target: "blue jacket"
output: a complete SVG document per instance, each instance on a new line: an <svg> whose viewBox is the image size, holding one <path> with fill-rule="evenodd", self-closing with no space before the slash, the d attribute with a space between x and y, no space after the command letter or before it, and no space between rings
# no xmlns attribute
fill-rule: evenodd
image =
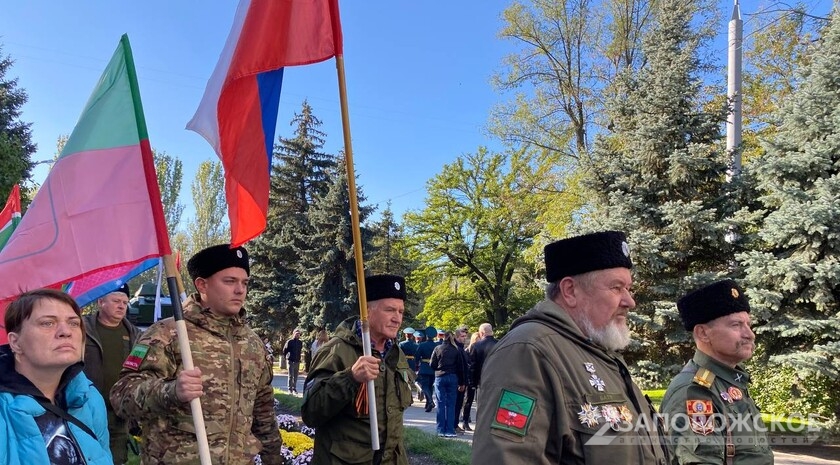
<svg viewBox="0 0 840 465"><path fill-rule="evenodd" d="M47 415L59 419L36 401L36 397L46 400L36 387L14 369L14 357L8 345L2 345L0 349L0 465L37 464L50 464L44 435L34 419ZM55 402L90 428L97 435L96 439L74 424L67 422L71 434L88 465L111 465L113 462L109 446L109 438L104 400L93 384L82 372L82 362L68 368L63 375Z"/></svg>

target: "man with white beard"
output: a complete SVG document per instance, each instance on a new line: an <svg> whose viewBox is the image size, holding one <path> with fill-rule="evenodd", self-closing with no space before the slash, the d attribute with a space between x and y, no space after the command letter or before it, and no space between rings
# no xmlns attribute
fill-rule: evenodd
<svg viewBox="0 0 840 465"><path fill-rule="evenodd" d="M513 324L510 331L501 339L485 362L481 378L482 400L474 435L472 464L502 463L507 464L667 464L662 429L654 418L655 410L631 379L626 364L617 352L630 343L627 313L636 306L631 291L632 282L630 252L623 232L607 231L569 238L548 244L544 249L547 282L546 298Z"/></svg>

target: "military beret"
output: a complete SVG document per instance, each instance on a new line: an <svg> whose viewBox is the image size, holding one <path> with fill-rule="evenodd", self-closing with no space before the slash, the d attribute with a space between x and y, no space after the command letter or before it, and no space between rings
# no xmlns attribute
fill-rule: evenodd
<svg viewBox="0 0 840 465"><path fill-rule="evenodd" d="M607 231L588 234L555 241L545 246L544 251L544 256L546 271L546 281L555 282L567 277L598 270L616 268L632 268L629 247L624 233L615 231Z"/></svg>
<svg viewBox="0 0 840 465"><path fill-rule="evenodd" d="M425 330L426 337L429 338L435 338L437 334L437 329L432 326L428 326Z"/></svg>
<svg viewBox="0 0 840 465"><path fill-rule="evenodd" d="M415 330L414 337L416 339L421 339L425 337L425 335L423 331L421 330L417 330L416 332Z"/></svg>
<svg viewBox="0 0 840 465"><path fill-rule="evenodd" d="M248 254L245 248L240 246L232 249L228 244L220 244L203 249L191 257L187 263L187 268L191 279L202 278L208 278L217 272L232 267L238 267L244 269L249 276L250 270Z"/></svg>
<svg viewBox="0 0 840 465"><path fill-rule="evenodd" d="M677 305L681 319L686 330L691 331L698 324L703 324L720 317L739 312L750 312L748 299L743 290L731 278L710 284L692 292L678 300Z"/></svg>
<svg viewBox="0 0 840 465"><path fill-rule="evenodd" d="M403 330L404 335L405 334L414 334L415 332L414 328L408 327Z"/></svg>
<svg viewBox="0 0 840 465"><path fill-rule="evenodd" d="M123 293L130 298L131 297L129 287L127 283L123 283L122 285L110 292L118 292Z"/></svg>
<svg viewBox="0 0 840 465"><path fill-rule="evenodd" d="M365 277L366 299L368 302L387 298L394 298L404 300L406 299L406 291L404 278L400 276L383 274L384 275L376 275Z"/></svg>
<svg viewBox="0 0 840 465"><path fill-rule="evenodd" d="M445 331L441 329L437 329L437 336L444 335L446 332Z"/></svg>

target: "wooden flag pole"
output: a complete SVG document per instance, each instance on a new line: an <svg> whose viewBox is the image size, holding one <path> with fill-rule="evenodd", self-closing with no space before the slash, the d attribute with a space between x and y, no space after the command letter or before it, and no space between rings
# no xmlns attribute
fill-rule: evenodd
<svg viewBox="0 0 840 465"><path fill-rule="evenodd" d="M345 156L351 212L351 221L359 306L362 337L363 354L371 357L371 346L364 276L364 268L358 204L352 149L343 55L337 54L336 59L345 150ZM367 384L368 406L371 436L371 446L374 451L380 449L374 380L369 380Z"/></svg>
<svg viewBox="0 0 840 465"><path fill-rule="evenodd" d="M186 325L183 319L183 312L178 285L180 278L171 253L163 257L167 278L167 283L174 312L174 317L183 366L186 371L194 368ZM208 441L200 399L196 398L190 401L190 406L195 429L199 455L201 465L211 465L211 460Z"/></svg>

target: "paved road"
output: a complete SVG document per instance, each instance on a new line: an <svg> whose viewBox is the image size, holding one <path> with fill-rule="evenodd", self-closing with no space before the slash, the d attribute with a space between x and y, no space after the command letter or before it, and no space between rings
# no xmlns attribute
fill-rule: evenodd
<svg viewBox="0 0 840 465"><path fill-rule="evenodd" d="M436 434L436 422L435 411L427 413L424 410L424 403L415 401L414 404L407 409L404 415L404 425L409 426L416 427L432 435ZM775 465L840 465L840 461L836 460L826 460L806 455L808 447L804 445L801 453L789 453L775 452ZM280 374L274 376L273 386L286 390L288 384L286 372L284 371ZM458 436L457 440L465 441L471 443L473 438L473 432L467 432ZM298 385L297 389L299 393L303 393L303 382L306 376L300 376L298 380ZM475 419L475 407L473 410L473 422Z"/></svg>

